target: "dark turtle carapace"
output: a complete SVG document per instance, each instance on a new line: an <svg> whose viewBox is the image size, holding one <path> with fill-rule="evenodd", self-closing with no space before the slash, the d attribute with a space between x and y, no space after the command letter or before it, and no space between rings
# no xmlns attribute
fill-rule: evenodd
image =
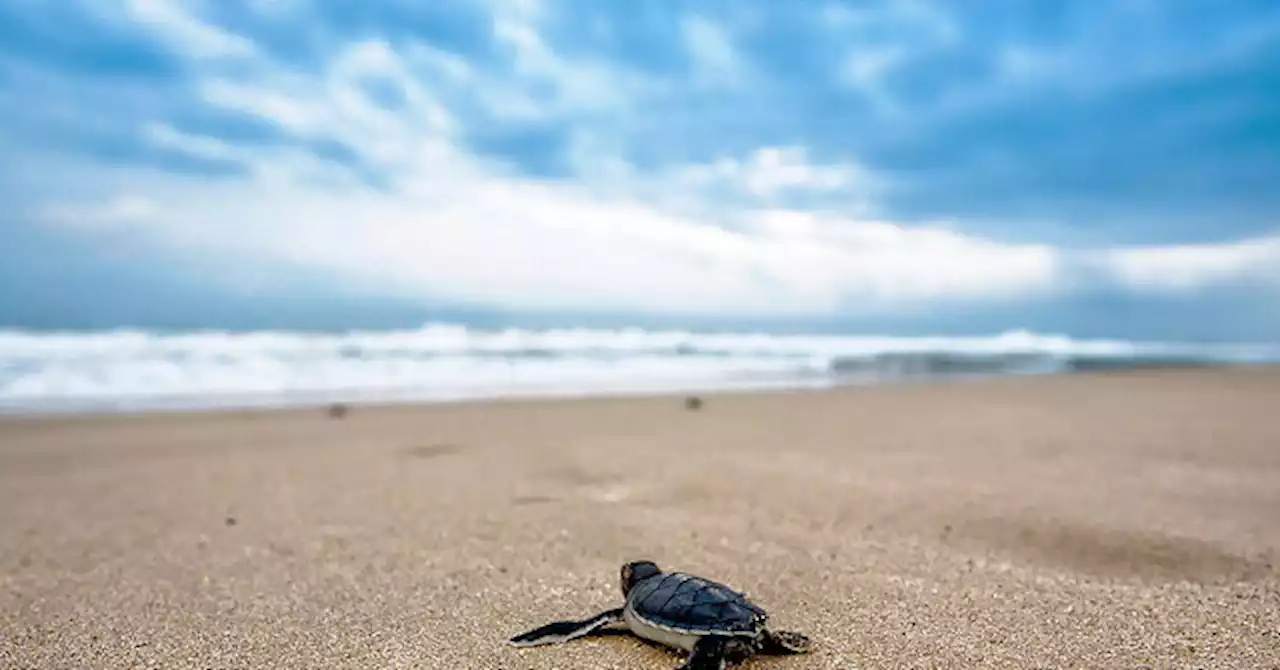
<svg viewBox="0 0 1280 670"><path fill-rule="evenodd" d="M679 572L664 572L652 561L635 561L621 567L621 586L625 601L622 607L605 611L583 620L551 623L510 638L512 645L524 647L563 642L583 636L606 626L622 624L634 635L690 653L680 670L721 670L727 662L737 662L755 654L792 654L809 652L810 639L799 633L774 630L768 626L768 614L741 593L715 581Z"/></svg>

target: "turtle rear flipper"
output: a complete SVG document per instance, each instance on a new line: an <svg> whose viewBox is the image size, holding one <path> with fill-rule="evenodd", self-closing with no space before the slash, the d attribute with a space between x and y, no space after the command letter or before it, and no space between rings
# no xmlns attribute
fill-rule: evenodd
<svg viewBox="0 0 1280 670"><path fill-rule="evenodd" d="M600 613L592 617L578 621L564 621L551 623L517 635L509 639L509 643L518 647L528 647L565 642L588 634L604 626L622 621L623 608L618 608Z"/></svg>
<svg viewBox="0 0 1280 670"><path fill-rule="evenodd" d="M707 635L698 640L686 662L676 670L724 670L726 663L727 640L723 636Z"/></svg>
<svg viewBox="0 0 1280 670"><path fill-rule="evenodd" d="M811 640L806 636L798 632L766 630L761 634L761 653L776 655L809 653L812 646Z"/></svg>

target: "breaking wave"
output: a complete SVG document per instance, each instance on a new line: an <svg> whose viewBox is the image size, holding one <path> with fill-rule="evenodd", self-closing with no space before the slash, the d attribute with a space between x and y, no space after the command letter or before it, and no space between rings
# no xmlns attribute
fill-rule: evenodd
<svg viewBox="0 0 1280 670"><path fill-rule="evenodd" d="M579 395L754 388L810 387L916 378L1036 374L1155 365L1206 365L1280 362L1280 347L1265 345L1199 345L1075 339L1017 331L986 337L888 337L685 332L626 329L479 330L460 325L434 324L415 330L321 334L290 332L205 332L161 333L134 331L67 333L0 331L0 411L85 411L266 406L336 401L434 401L525 395Z"/></svg>

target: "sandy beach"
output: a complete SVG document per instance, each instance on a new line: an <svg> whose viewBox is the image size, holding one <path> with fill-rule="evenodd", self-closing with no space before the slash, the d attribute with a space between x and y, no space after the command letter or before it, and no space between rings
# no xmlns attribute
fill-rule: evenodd
<svg viewBox="0 0 1280 670"><path fill-rule="evenodd" d="M307 410L0 420L0 668L482 668L505 669L672 668L681 657L627 636L603 636L523 651L506 646L507 636L550 621L584 616L618 604L617 566L638 557L726 581L769 610L777 627L804 631L817 643L811 656L754 658L750 668L1280 668L1280 370L1132 372L805 392L707 395L701 411L687 411L681 397L506 402L355 408L342 420Z"/></svg>

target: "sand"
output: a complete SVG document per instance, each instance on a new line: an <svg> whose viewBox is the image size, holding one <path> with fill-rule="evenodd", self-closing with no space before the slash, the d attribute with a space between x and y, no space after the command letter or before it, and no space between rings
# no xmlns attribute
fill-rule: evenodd
<svg viewBox="0 0 1280 670"><path fill-rule="evenodd" d="M807 632L818 646L811 656L754 658L748 668L1280 668L1280 371L1153 371L789 393L707 395L701 411L688 411L682 398L517 401L412 407L356 407L340 420L318 410L0 420L0 668L672 668L681 657L622 635L594 637L559 646L520 650L504 645L508 636L548 621L583 616L619 603L616 572L621 561L641 557L727 581L770 610L777 627Z"/></svg>

